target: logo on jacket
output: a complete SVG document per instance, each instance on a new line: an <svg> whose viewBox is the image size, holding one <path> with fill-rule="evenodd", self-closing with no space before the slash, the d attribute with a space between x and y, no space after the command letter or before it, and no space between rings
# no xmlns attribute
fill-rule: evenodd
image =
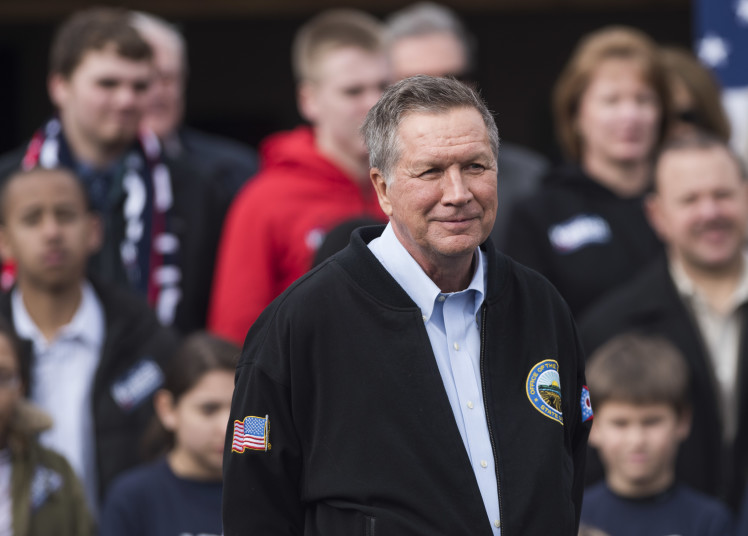
<svg viewBox="0 0 748 536"><path fill-rule="evenodd" d="M232 452L243 453L245 449L266 451L271 448L268 431L269 423L269 418L267 415L263 418L254 416L248 416L241 420L235 420L234 424L232 444Z"/></svg>
<svg viewBox="0 0 748 536"><path fill-rule="evenodd" d="M111 395L123 412L130 412L142 402L147 399L163 384L164 376L162 370L156 362L149 358L145 358L137 363L117 379L111 388Z"/></svg>
<svg viewBox="0 0 748 536"><path fill-rule="evenodd" d="M597 243L601 244L609 242L611 238L611 231L607 221L598 215L594 215L582 214L550 227L548 231L549 240L556 251L563 254L571 253L587 245Z"/></svg>
<svg viewBox="0 0 748 536"><path fill-rule="evenodd" d="M63 481L62 476L57 472L49 468L39 465L35 469L32 479L30 492L31 498L31 507L33 512L43 505L52 494L56 492L62 487Z"/></svg>
<svg viewBox="0 0 748 536"><path fill-rule="evenodd" d="M557 361L548 359L540 362L534 366L528 375L526 386L527 396L534 407L541 413L547 417L563 425L562 404L562 400L560 378L558 371L559 366Z"/></svg>

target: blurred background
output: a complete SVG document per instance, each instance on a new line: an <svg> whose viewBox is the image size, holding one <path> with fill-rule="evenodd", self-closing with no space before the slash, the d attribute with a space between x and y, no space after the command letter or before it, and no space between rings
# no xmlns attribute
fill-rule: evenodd
<svg viewBox="0 0 748 536"><path fill-rule="evenodd" d="M231 137L255 146L266 134L299 124L290 65L290 43L298 26L319 10L341 6L361 8L381 18L411 2L395 0L363 0L344 2L311 0L159 0L119 2L89 2L70 0L0 0L0 154L22 144L52 111L45 89L49 44L56 25L72 11L93 5L116 5L148 11L172 21L182 29L189 45L190 78L188 82L186 124ZM453 8L476 37L478 45L477 79L486 100L495 112L502 138L536 149L555 160L559 157L553 136L549 100L552 85L579 38L591 30L609 24L628 24L649 33L659 44L677 44L691 48L693 9L690 0L456 0L440 2Z"/></svg>

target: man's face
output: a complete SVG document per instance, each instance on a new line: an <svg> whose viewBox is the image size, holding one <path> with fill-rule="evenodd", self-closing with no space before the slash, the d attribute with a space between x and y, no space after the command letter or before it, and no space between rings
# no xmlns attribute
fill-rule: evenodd
<svg viewBox="0 0 748 536"><path fill-rule="evenodd" d="M402 121L398 130L400 157L388 186L378 169L372 169L372 177L383 211L389 216L396 236L427 274L451 264L454 260L470 258L476 249L488 236L495 220L497 205L497 164L489 140L487 129L479 112L472 108L456 108L444 113L410 113Z"/></svg>
<svg viewBox="0 0 748 536"><path fill-rule="evenodd" d="M641 496L660 491L669 485L673 477L675 459L680 442L687 437L689 430L689 420L687 416L678 414L673 407L667 404L654 404L636 405L624 402L609 401L596 409L594 421L590 437L590 444L597 449L605 465L607 481L615 491L631 496Z"/></svg>
<svg viewBox="0 0 748 536"><path fill-rule="evenodd" d="M0 245L3 258L11 259L16 262L18 282L22 289L26 285L47 292L63 290L79 283L84 276L88 257L99 246L100 232L97 218L87 211L83 193L74 176L64 171L41 171L34 174L12 179L7 186L3 203L5 221L0 230Z"/></svg>
<svg viewBox="0 0 748 536"><path fill-rule="evenodd" d="M436 32L427 34L400 38L393 42L389 51L393 74L393 79L397 81L420 74L437 77L450 76L461 77L467 74L467 54L462 44L452 32Z"/></svg>
<svg viewBox="0 0 748 536"><path fill-rule="evenodd" d="M651 223L669 247L670 253L688 269L718 273L739 266L748 223L748 192L745 181L741 180L738 167L724 148L678 150L669 152L662 156L656 171L657 191L650 199L647 205Z"/></svg>
<svg viewBox="0 0 748 536"><path fill-rule="evenodd" d="M362 137L359 130L369 109L378 101L387 85L389 69L384 53L373 53L357 47L346 47L330 50L317 60L315 79L303 83L300 89L300 106L302 114L314 125L317 144L323 148L326 154L342 154L347 158L366 159L368 154Z"/></svg>
<svg viewBox="0 0 748 536"><path fill-rule="evenodd" d="M55 74L50 79L50 93L54 104L58 107L65 132L72 142L76 142L108 151L129 145L136 138L144 109L147 90L153 74L151 61L135 61L119 56L113 48L106 48L102 50L92 50L86 53L80 63L68 78Z"/></svg>
<svg viewBox="0 0 748 536"><path fill-rule="evenodd" d="M153 50L156 75L153 82L149 87L145 112L143 119L145 126L149 128L159 137L163 138L173 133L179 126L182 120L184 105L184 93L185 75L182 54L176 43L169 36L154 30L145 36Z"/></svg>

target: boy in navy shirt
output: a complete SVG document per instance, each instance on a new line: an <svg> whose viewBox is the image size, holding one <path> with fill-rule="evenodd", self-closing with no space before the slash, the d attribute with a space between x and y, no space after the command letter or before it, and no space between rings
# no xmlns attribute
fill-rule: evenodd
<svg viewBox="0 0 748 536"><path fill-rule="evenodd" d="M633 535L642 536L719 536L732 534L732 518L726 507L716 500L677 483L675 479L675 464L679 445L690 432L689 371L680 352L667 339L625 334L612 339L592 355L587 370L587 379L596 414L588 443L597 449L605 469L605 481L586 490L581 519L584 524L601 529L611 536Z"/></svg>

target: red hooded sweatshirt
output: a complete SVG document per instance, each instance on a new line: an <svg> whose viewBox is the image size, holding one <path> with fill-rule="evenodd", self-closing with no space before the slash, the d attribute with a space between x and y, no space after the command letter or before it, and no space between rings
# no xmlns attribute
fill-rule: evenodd
<svg viewBox="0 0 748 536"><path fill-rule="evenodd" d="M266 139L261 148L263 165L259 173L240 191L229 210L220 241L208 319L209 328L213 333L242 344L249 328L265 307L294 281L310 269L315 252L327 232L342 222L356 217L369 216L385 222L386 217L381 210L373 186L367 183L364 187L319 153L315 145L313 130L308 127L299 127L292 131L275 134Z"/></svg>

